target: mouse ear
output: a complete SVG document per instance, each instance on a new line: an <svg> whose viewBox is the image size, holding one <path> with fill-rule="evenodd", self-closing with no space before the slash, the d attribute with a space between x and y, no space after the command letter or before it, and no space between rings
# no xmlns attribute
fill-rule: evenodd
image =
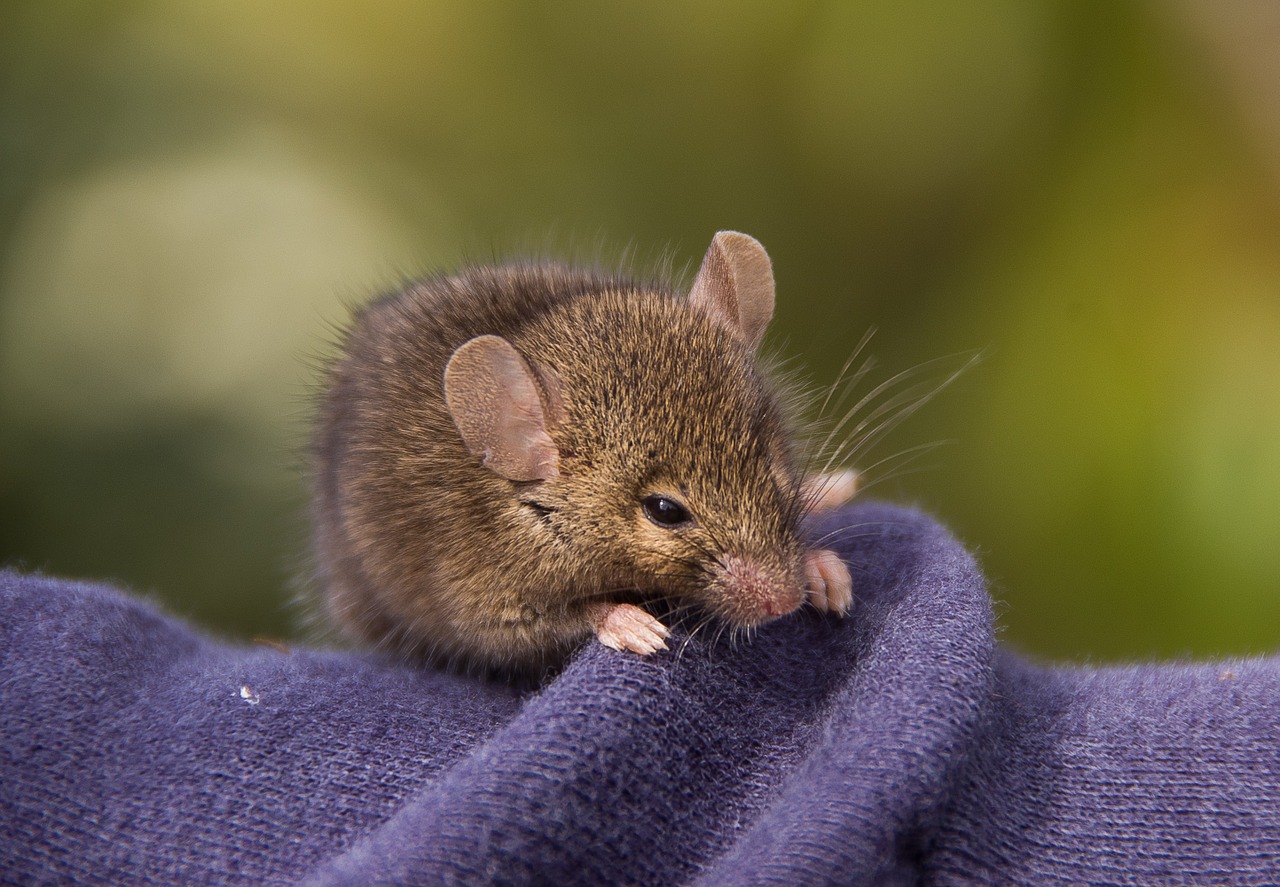
<svg viewBox="0 0 1280 887"><path fill-rule="evenodd" d="M716 234L705 256L689 296L689 303L725 326L753 350L758 345L772 316L775 299L774 281L770 259L760 243L748 235L730 231L721 231Z"/></svg>
<svg viewBox="0 0 1280 887"><path fill-rule="evenodd" d="M858 485L858 473L848 469L830 472L816 473L805 476L801 484L801 495L808 514L821 515L843 505L855 495Z"/></svg>
<svg viewBox="0 0 1280 887"><path fill-rule="evenodd" d="M547 480L558 476L558 452L548 432L540 385L532 368L506 339L495 335L482 335L468 341L454 351L444 371L444 390L446 405L468 450L481 459L484 465L501 476L516 481Z"/></svg>

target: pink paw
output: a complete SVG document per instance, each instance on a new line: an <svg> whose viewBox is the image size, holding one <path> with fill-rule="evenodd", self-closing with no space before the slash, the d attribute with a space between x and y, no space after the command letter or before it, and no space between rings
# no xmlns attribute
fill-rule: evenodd
<svg viewBox="0 0 1280 887"><path fill-rule="evenodd" d="M807 553L804 564L807 583L806 591L808 600L821 612L831 612L841 616L848 612L853 603L852 582L847 566L835 553L829 550L820 550Z"/></svg>
<svg viewBox="0 0 1280 887"><path fill-rule="evenodd" d="M669 630L657 619L639 607L626 603L613 605L599 605L591 615L597 640L612 649L630 651L642 655L648 655L666 647L665 639L669 636Z"/></svg>

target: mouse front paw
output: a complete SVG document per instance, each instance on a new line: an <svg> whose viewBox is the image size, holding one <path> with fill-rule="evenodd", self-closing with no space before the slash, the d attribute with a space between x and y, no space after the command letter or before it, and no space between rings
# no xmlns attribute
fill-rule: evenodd
<svg viewBox="0 0 1280 887"><path fill-rule="evenodd" d="M835 552L828 550L819 550L808 553L804 565L807 583L806 592L808 600L821 612L831 612L841 616L848 612L853 603L852 582L848 568Z"/></svg>
<svg viewBox="0 0 1280 887"><path fill-rule="evenodd" d="M670 635L665 625L646 611L634 605L622 603L618 604L601 604L593 606L589 614L597 639L606 646L619 651L630 651L642 655L648 655L666 647L665 639Z"/></svg>

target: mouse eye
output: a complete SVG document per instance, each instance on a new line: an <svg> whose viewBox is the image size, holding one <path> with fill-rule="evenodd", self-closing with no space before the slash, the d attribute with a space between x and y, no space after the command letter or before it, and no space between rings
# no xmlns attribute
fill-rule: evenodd
<svg viewBox="0 0 1280 887"><path fill-rule="evenodd" d="M678 501L669 497L655 494L645 497L642 501L642 507L647 518L656 525L666 528L673 528L692 523L692 517L688 510Z"/></svg>

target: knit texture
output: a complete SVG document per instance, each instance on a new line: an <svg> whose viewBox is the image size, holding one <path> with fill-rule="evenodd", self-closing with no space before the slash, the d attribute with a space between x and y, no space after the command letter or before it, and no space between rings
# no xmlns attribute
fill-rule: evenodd
<svg viewBox="0 0 1280 887"><path fill-rule="evenodd" d="M1280 659L1096 669L1036 667L999 649L984 583L971 557L943 530L920 513L863 504L834 515L826 528L855 577L856 611L842 621L805 610L737 642L675 632L670 652L645 659L588 643L560 676L535 693L411 668L369 654L229 645L208 637L109 587L0 572L0 874L2 883L421 884L1280 884Z"/></svg>

